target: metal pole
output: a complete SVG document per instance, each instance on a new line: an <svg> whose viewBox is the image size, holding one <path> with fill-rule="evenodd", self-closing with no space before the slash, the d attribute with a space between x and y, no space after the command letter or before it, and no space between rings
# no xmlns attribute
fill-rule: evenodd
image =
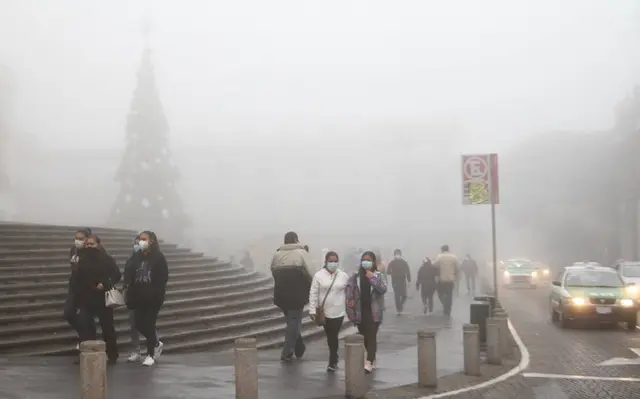
<svg viewBox="0 0 640 399"><path fill-rule="evenodd" d="M491 217L492 241L493 263L493 275L494 295L496 300L498 300L498 278L497 255L496 230L495 205L492 197L491 204Z"/></svg>

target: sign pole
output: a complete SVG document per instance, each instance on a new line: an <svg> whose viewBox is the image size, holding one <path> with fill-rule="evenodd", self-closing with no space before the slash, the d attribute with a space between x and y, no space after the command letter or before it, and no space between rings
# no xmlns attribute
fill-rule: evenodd
<svg viewBox="0 0 640 399"><path fill-rule="evenodd" d="M495 162L494 156L492 153L489 157L490 161L488 165L489 185L490 189L489 192L491 211L491 223L492 245L493 269L493 280L495 300L498 300L498 293L499 289L498 284L498 269L496 233L496 222L495 207L497 195L496 194L495 180L496 180L494 175L497 171L494 170Z"/></svg>

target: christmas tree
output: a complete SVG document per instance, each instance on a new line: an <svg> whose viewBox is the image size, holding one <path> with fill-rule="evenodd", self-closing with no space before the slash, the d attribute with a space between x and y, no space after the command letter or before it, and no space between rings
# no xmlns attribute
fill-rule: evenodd
<svg viewBox="0 0 640 399"><path fill-rule="evenodd" d="M179 172L172 158L169 146L169 128L157 90L151 58L151 49L147 46L144 51L141 65L137 75L137 83L126 125L126 148L115 179L120 183L120 192L112 208L109 220L110 225L140 230L147 229L155 231L159 236L179 242L183 240L185 229L190 222L184 213L176 185L179 178Z"/></svg>

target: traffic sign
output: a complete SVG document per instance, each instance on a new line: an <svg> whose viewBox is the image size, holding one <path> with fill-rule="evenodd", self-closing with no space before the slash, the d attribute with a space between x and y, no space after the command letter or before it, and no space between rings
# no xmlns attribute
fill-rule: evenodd
<svg viewBox="0 0 640 399"><path fill-rule="evenodd" d="M498 185L498 173L497 154L483 154L481 155L462 155L463 200L463 205L499 204Z"/></svg>

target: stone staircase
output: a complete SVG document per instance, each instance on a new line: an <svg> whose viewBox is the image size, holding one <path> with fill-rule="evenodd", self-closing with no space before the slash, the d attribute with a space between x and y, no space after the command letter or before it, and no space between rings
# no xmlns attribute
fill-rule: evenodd
<svg viewBox="0 0 640 399"><path fill-rule="evenodd" d="M272 277L244 269L242 266L222 261L161 241L161 248L169 263L170 275L165 303L158 320L158 330L167 352L190 351L209 349L228 349L236 338L250 336L256 337L260 348L277 346L282 343L284 324L283 314L272 303ZM70 270L68 255L76 228L72 226L0 223L0 354L8 356L63 355L75 353L76 335L63 318L63 307L67 292L67 283ZM133 239L137 232L122 229L92 228L93 233L100 236L103 244L122 269L132 250ZM128 351L130 342L127 310L122 308L115 311L115 321L119 345L122 351ZM306 319L303 326L303 336L323 334L322 330Z"/></svg>

